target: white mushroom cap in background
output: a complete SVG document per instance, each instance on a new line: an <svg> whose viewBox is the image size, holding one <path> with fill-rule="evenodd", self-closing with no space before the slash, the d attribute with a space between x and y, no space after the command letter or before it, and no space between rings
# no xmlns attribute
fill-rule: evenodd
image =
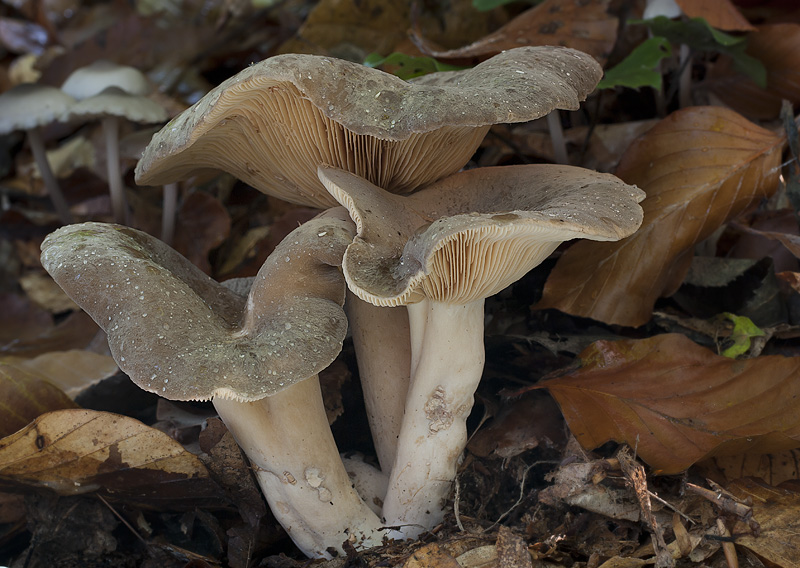
<svg viewBox="0 0 800 568"><path fill-rule="evenodd" d="M347 208L357 227L357 236L344 254L343 269L350 290L362 299L375 305L396 306L417 302L425 298L449 304L466 304L495 294L521 277L544 260L562 242L578 238L604 241L621 239L633 233L641 225L643 192L613 176L576 167L546 164L481 168L458 173L407 196L393 195L350 173L329 167L319 168L320 178L337 201Z"/></svg>
<svg viewBox="0 0 800 568"><path fill-rule="evenodd" d="M408 82L378 70L335 58L294 54L280 55L255 64L218 86L192 107L167 124L152 140L137 167L137 183L155 185L176 181L210 169L225 170L259 190L291 202L318 207L336 205L318 181L316 167L326 163L355 173L394 193L406 193L460 170L469 160L492 124L527 121L543 116L555 108L576 109L602 75L601 67L588 55L563 47L524 47L499 54L469 70L439 73Z"/></svg>
<svg viewBox="0 0 800 568"><path fill-rule="evenodd" d="M120 65L106 60L97 60L89 65L73 71L64 82L61 89L76 99L81 100L98 94L109 87L117 87L129 93L136 95L147 95L150 91L150 85L143 73L134 67Z"/></svg>
<svg viewBox="0 0 800 568"><path fill-rule="evenodd" d="M62 120L62 116L76 103L75 99L57 88L36 83L24 83L11 88L0 95L0 134L5 134L18 130L27 130Z"/></svg>
<svg viewBox="0 0 800 568"><path fill-rule="evenodd" d="M102 118L108 116L113 116L125 119L132 122L147 124L162 122L166 121L168 117L167 111L160 105L145 96L132 94L116 86L105 88L102 92L79 101L66 113L66 117L72 120L80 119L89 120Z"/></svg>

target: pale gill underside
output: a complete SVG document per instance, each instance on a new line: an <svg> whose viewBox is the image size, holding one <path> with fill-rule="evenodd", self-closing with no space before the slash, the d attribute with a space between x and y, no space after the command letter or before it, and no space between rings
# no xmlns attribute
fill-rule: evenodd
<svg viewBox="0 0 800 568"><path fill-rule="evenodd" d="M339 205L325 190L317 176L317 167L322 164L335 166L356 174L393 193L407 193L457 171L466 164L488 131L489 126L450 126L426 133L417 133L402 141L385 141L372 136L356 134L326 116L291 83L260 79L262 85L248 85L247 89L230 89L223 94L211 113L195 128L188 145L147 174L150 182L180 179L198 170L212 168L226 171L261 191L291 202L321 208L333 207Z"/></svg>

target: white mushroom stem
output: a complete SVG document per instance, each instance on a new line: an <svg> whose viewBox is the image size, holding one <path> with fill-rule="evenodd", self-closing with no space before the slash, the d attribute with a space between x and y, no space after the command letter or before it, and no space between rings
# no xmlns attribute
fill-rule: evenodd
<svg viewBox="0 0 800 568"><path fill-rule="evenodd" d="M546 115L546 121L549 131L554 154L554 162L560 164L569 164L569 159L566 147L566 142L561 122L560 110L556 109Z"/></svg>
<svg viewBox="0 0 800 568"><path fill-rule="evenodd" d="M119 118L114 116L107 116L102 119L102 126L106 149L107 173L109 189L112 205L112 209L115 222L128 225L128 208L120 166L119 145Z"/></svg>
<svg viewBox="0 0 800 568"><path fill-rule="evenodd" d="M213 401L217 412L246 454L255 470L258 481L274 515L301 551L309 557L330 557L333 551L342 552L344 542L349 541L357 548L380 545L384 534L380 529L382 524L375 513L368 508L354 489L340 457L327 421L318 379L314 376L276 394L253 402L240 402L218 398Z"/></svg>
<svg viewBox="0 0 800 568"><path fill-rule="evenodd" d="M362 300L348 291L345 309L347 313L356 354L367 415L378 460L383 472L390 472L396 454L397 442L404 413L409 382L411 350L409 342L409 327L408 312L402 307L378 307Z"/></svg>
<svg viewBox="0 0 800 568"><path fill-rule="evenodd" d="M388 475L384 473L377 468L363 460L363 456L342 457L343 464L349 476L354 488L361 498L372 511L377 515L382 515L383 500L386 493L388 482Z"/></svg>
<svg viewBox="0 0 800 568"><path fill-rule="evenodd" d="M412 346L420 346L413 356L412 377L406 404L406 413L402 423L395 462L390 477L383 512L386 526L397 529L406 538L415 538L441 521L445 511L444 505L455 477L459 459L467 442L466 421L473 405L474 395L481 377L485 359L483 339L484 331L484 299L464 305L454 305L428 300L408 305Z"/></svg>
<svg viewBox="0 0 800 568"><path fill-rule="evenodd" d="M73 220L69 207L65 199L47 158L43 139L39 127L37 127L26 130L27 139L44 184L60 220L64 224L71 224Z"/></svg>

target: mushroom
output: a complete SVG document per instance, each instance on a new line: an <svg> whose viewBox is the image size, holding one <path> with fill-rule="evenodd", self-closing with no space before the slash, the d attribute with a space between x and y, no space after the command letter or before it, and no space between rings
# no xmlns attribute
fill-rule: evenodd
<svg viewBox="0 0 800 568"><path fill-rule="evenodd" d="M378 70L335 58L294 54L279 55L251 66L219 85L155 135L137 168L137 182L158 186L207 169L223 169L259 190L291 202L322 208L336 205L316 178L317 165L326 164L349 170L396 194L408 192L459 170L467 163L492 123L525 121L543 115L555 107L575 109L600 78L603 72L591 56L563 47L524 47L502 53L468 70L433 74L408 82Z"/></svg>
<svg viewBox="0 0 800 568"><path fill-rule="evenodd" d="M110 86L99 93L81 100L65 113L65 118L73 121L100 119L105 140L107 175L114 219L119 223L128 223L128 208L125 194L123 178L120 167L119 140L119 127L122 119L138 123L156 123L166 121L168 116L166 110L148 98L140 95L130 93L117 86Z"/></svg>
<svg viewBox="0 0 800 568"><path fill-rule="evenodd" d="M169 183L209 169L223 169L265 193L305 206L328 207L336 205L317 177L318 165L332 165L350 171L393 193L408 193L457 171L467 163L493 123L527 121L544 115L554 108L576 109L602 76L602 69L591 57L576 50L557 47L524 47L508 50L468 70L432 74L408 82L378 70L335 58L293 54L279 55L251 66L217 87L155 135L136 168L137 183L155 185ZM407 319L401 311L390 315L348 297L348 314L357 324L352 327L369 417L382 417L371 424L382 469L390 469L397 434L392 425L400 423L409 370L407 350ZM390 367L373 360L372 353L387 353L386 341L401 345ZM394 376L388 381L380 369L391 368ZM383 325L380 333L370 321Z"/></svg>
<svg viewBox="0 0 800 568"><path fill-rule="evenodd" d="M62 85L61 90L78 100L88 98L98 94L109 87L116 87L131 94L143 96L150 92L150 85L144 74L134 67L120 65L106 60L97 60L89 65L75 70L70 74Z"/></svg>
<svg viewBox="0 0 800 568"><path fill-rule="evenodd" d="M25 131L35 162L61 222L67 225L73 221L70 210L48 161L40 127L59 121L64 113L75 104L75 99L57 88L33 83L19 84L0 95L0 134L6 134L18 130Z"/></svg>
<svg viewBox="0 0 800 568"><path fill-rule="evenodd" d="M561 243L569 239L618 240L634 232L641 223L643 192L615 177L575 167L555 165L532 165L474 169L456 174L407 196L393 195L348 172L328 167L319 168L319 177L338 202L347 207L357 227L357 236L344 254L343 270L349 289L366 302L382 306L408 305L412 350L411 379L394 462L383 507L384 522L389 526L399 526L405 537L414 537L438 523L444 515L443 504L455 476L457 463L466 443L466 421L484 365L483 330L483 300L511 284L546 258Z"/></svg>
<svg viewBox="0 0 800 568"><path fill-rule="evenodd" d="M121 369L142 388L174 400L210 400L253 464L256 475L273 513L300 549L310 557L324 557L348 540L357 546L373 546L381 542L380 521L353 489L328 425L316 374L338 355L348 325L342 307L346 290L339 266L345 246L352 241L354 230L343 209L336 209L299 227L283 240L257 274L246 297L212 280L178 253L150 235L123 226L87 223L62 228L47 237L42 246L42 263L58 284L106 331L111 352Z"/></svg>

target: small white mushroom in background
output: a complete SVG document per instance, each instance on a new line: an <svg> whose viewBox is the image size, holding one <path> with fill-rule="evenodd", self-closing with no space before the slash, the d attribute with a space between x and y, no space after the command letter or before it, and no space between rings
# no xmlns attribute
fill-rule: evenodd
<svg viewBox="0 0 800 568"><path fill-rule="evenodd" d="M116 87L131 94L143 96L150 92L150 85L144 74L134 67L120 65L106 60L97 60L90 65L77 69L70 74L62 85L61 90L68 94L77 100L81 100L98 94L109 87Z"/></svg>
<svg viewBox="0 0 800 568"><path fill-rule="evenodd" d="M106 149L107 175L114 219L118 223L129 223L129 214L120 165L119 148L119 137L120 121L124 119L133 122L147 124L157 123L166 121L168 117L166 110L156 103L146 97L150 90L150 85L143 73L132 67L119 65L105 60L98 60L88 66L75 70L63 83L62 90L80 102L64 117L69 121L101 119Z"/></svg>
<svg viewBox="0 0 800 568"><path fill-rule="evenodd" d="M41 127L61 121L62 117L75 103L75 99L57 88L33 83L19 84L0 95L0 135L19 130L24 130L36 164L61 222L66 225L72 222L72 215L55 176L52 171L46 155L44 142L41 133Z"/></svg>
<svg viewBox="0 0 800 568"><path fill-rule="evenodd" d="M162 192L162 212L160 240L172 247L174 241L177 219L180 188L178 181L163 185ZM158 126L137 130L123 137L119 141L120 159L137 161L141 158L144 150L150 141L153 135L161 127Z"/></svg>

